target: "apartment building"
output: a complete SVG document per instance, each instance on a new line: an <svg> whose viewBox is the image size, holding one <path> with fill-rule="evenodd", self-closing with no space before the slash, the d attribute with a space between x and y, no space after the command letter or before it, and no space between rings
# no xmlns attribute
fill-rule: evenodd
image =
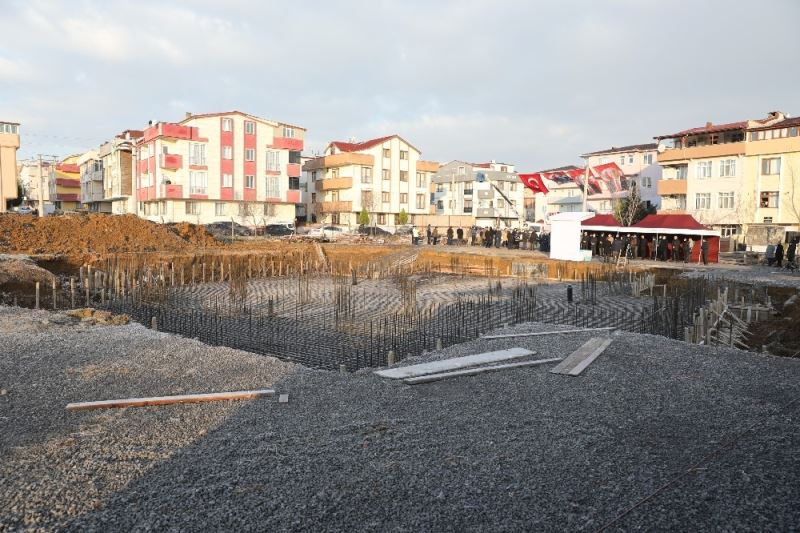
<svg viewBox="0 0 800 533"><path fill-rule="evenodd" d="M50 176L49 189L49 196L56 210L65 211L72 211L78 208L81 202L81 179L80 168L78 161L82 154L75 154L66 158L56 165L54 171Z"/></svg>
<svg viewBox="0 0 800 533"><path fill-rule="evenodd" d="M246 225L260 225L278 221L293 222L295 215L295 206L300 200L301 153L304 144L305 128L265 119L237 111L196 115L188 113L183 121L176 123L161 122L150 124L136 144L135 184L138 215L154 221L173 222L185 221L200 224L231 220Z"/></svg>
<svg viewBox="0 0 800 533"><path fill-rule="evenodd" d="M535 193L534 219L548 224L550 216L563 212L577 212L583 210L582 190L575 180L578 175L584 173L584 169L573 165L569 165L538 172L549 192L545 193L539 192Z"/></svg>
<svg viewBox="0 0 800 533"><path fill-rule="evenodd" d="M19 179L27 205L35 209L39 208L39 201L40 191L44 193L42 200L46 208L52 209L52 203L50 197L49 185L56 166L47 160L40 163L37 159L28 159L20 162L18 166L18 171Z"/></svg>
<svg viewBox="0 0 800 533"><path fill-rule="evenodd" d="M662 173L662 169L657 160L657 143L643 144L618 147L588 153L581 155L588 166L593 168L611 163L615 163L623 173L626 189L635 185L638 189L641 200L649 207L660 207L660 197L657 191L657 185ZM610 206L619 196L626 197L627 191L620 195L616 195L612 192L602 191L596 195L589 195L593 199L601 203L605 200L604 205ZM607 207L599 211L611 211Z"/></svg>
<svg viewBox="0 0 800 533"><path fill-rule="evenodd" d="M110 202L104 201L103 178L103 163L96 150L89 150L80 156L77 162L80 169L80 185L81 189L80 200L84 208L92 212L111 212L111 207Z"/></svg>
<svg viewBox="0 0 800 533"><path fill-rule="evenodd" d="M110 204L110 212L114 214L136 213L136 200L133 187L134 177L133 151L136 141L143 136L143 132L138 130L127 130L100 146L97 153L102 165L103 177L102 181L103 191L103 200Z"/></svg>
<svg viewBox="0 0 800 533"><path fill-rule="evenodd" d="M357 216L364 208L370 216L371 222L380 225L396 225L401 211L407 213L412 223L416 217L429 213L430 207L429 189L432 176L436 173L439 167L438 163L422 160L420 151L397 134L361 142L349 142L335 141L328 144L323 155L307 161L303 167L310 194L310 198L307 211L312 221L353 226L357 225Z"/></svg>
<svg viewBox="0 0 800 533"><path fill-rule="evenodd" d="M662 177L657 186L657 192L662 197L661 212L689 213L699 221L720 231L723 236L742 235L744 227L760 220L775 221L782 183L779 163L770 163L783 157L771 150L787 148L792 143L780 141L767 148L766 143L760 144L758 149L748 138L748 132L772 132L775 125L786 119L783 113L773 112L763 119L719 124L707 123L703 126L658 136L658 162L662 169ZM757 179L761 174L760 162L766 158L765 169L764 180ZM762 203L761 192L765 193Z"/></svg>
<svg viewBox="0 0 800 533"><path fill-rule="evenodd" d="M7 203L11 200L16 199L18 194L17 181L17 151L20 146L19 123L0 121L0 213L7 211Z"/></svg>
<svg viewBox="0 0 800 533"><path fill-rule="evenodd" d="M465 216L472 217L468 224L460 223L460 225L476 225L482 227L507 227L520 225L525 219L524 187L513 165L491 161L487 163L472 163L456 160L442 165L432 179L434 185L433 198L435 214L441 216Z"/></svg>

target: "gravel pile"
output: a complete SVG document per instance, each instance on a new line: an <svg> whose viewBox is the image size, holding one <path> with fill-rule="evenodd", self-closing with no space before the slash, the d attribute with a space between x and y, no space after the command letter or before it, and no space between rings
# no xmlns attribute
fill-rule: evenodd
<svg viewBox="0 0 800 533"><path fill-rule="evenodd" d="M324 531L361 530L426 531L593 530L611 523L612 529L703 529L788 530L800 522L795 490L800 479L797 424L800 362L729 349L688 345L660 337L622 333L613 334L614 343L578 378L551 375L546 365L414 386L382 380L368 372L346 375L301 369L286 373L290 366L228 350L207 348L127 325L111 342L88 343L69 331L38 334L58 341L48 356L30 334L12 336L12 358L27 374L14 380L40 384L27 395L25 410L37 413L40 425L14 418L20 429L16 445L3 444L4 461L0 475L11 482L0 489L1 529L39 526L79 531L152 530L281 530ZM252 365L251 386L285 373L275 388L290 395L288 404L260 401L228 405L181 406L77 415L49 412L80 395L63 376L53 385L41 374L110 358L119 366L130 366L129 358L144 357L152 367L177 376L188 369L187 359L169 355L194 351L239 357L238 369ZM404 363L519 346L537 351L539 357L565 356L597 332L491 341L480 339ZM219 357L198 371L200 377L228 382L234 373ZM109 355L124 341L151 350L151 356ZM133 385L112 376L102 383L114 397ZM526 324L502 332L548 330L554 327ZM7 375L9 363L4 358L0 375ZM50 402L45 389L61 399ZM1 402L3 418L10 408Z"/></svg>
<svg viewBox="0 0 800 533"><path fill-rule="evenodd" d="M63 408L69 402L214 391L267 388L296 368L292 364L231 349L211 347L192 340L155 332L135 324L118 327L93 326L62 314L0 307L0 458L0 531L24 529L61 529L78 516L96 510L108 498L220 424L245 402L224 402L144 409L110 410L69 413ZM259 400L276 407L278 398Z"/></svg>

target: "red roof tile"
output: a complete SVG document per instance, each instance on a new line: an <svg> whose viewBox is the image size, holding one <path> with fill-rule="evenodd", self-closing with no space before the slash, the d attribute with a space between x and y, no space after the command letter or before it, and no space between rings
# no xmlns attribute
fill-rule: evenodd
<svg viewBox="0 0 800 533"><path fill-rule="evenodd" d="M651 214L635 224L631 227L646 228L669 229L684 229L707 230L708 228L700 223L690 215L686 214Z"/></svg>
<svg viewBox="0 0 800 533"><path fill-rule="evenodd" d="M609 214L597 214L592 217L581 222L581 225L586 226L595 226L614 227L618 227L622 225L613 215Z"/></svg>
<svg viewBox="0 0 800 533"><path fill-rule="evenodd" d="M354 143L338 141L332 141L330 145L343 152L355 152L368 149L375 146L383 143L397 136L398 135L391 135L364 141L365 142Z"/></svg>

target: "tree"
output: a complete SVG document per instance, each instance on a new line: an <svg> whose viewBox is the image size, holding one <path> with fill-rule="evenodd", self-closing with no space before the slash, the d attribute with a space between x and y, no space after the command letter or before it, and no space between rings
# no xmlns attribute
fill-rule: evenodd
<svg viewBox="0 0 800 533"><path fill-rule="evenodd" d="M620 199L616 203L614 207L614 216L624 226L630 226L643 219L646 215L656 213L653 207L648 208L645 203L641 201L640 192L634 181L630 187L628 196Z"/></svg>
<svg viewBox="0 0 800 533"><path fill-rule="evenodd" d="M398 221L399 225L404 225L408 223L409 216L408 215L404 208L402 208L398 216Z"/></svg>
<svg viewBox="0 0 800 533"><path fill-rule="evenodd" d="M361 226L368 226L370 221L370 217L366 207L362 207L362 209L359 214L357 218L357 223Z"/></svg>

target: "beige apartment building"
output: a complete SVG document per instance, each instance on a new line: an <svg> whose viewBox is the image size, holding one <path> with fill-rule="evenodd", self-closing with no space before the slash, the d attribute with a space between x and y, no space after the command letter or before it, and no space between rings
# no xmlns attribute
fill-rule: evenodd
<svg viewBox="0 0 800 533"><path fill-rule="evenodd" d="M268 120L237 111L196 115L188 114L180 123L151 123L136 144L137 154L135 167L137 211L140 217L159 222L189 222L199 224L227 221L252 226L276 222L294 222L295 205L300 202L301 153L306 129L285 123Z"/></svg>
<svg viewBox="0 0 800 533"><path fill-rule="evenodd" d="M438 163L422 160L420 151L397 134L361 142L347 142L335 141L328 144L323 155L307 161L303 167L309 190L308 218L313 221L357 227L357 216L364 208L370 216L371 223L390 226L397 225L401 210L409 215L409 221L414 222L416 217L430 213L430 180L439 168Z"/></svg>
<svg viewBox="0 0 800 533"><path fill-rule="evenodd" d="M588 166L593 168L613 162L621 169L628 182L628 186L635 184L638 188L641 199L647 206L659 207L660 199L657 190L657 184L662 174L662 169L657 160L657 142L619 147L614 147L581 155ZM613 210L612 205L617 198L605 193L590 195L591 200L598 204L598 212L609 212Z"/></svg>
<svg viewBox="0 0 800 533"><path fill-rule="evenodd" d="M143 132L138 130L126 130L98 148L98 157L101 161L102 171L103 200L109 203L111 213L117 214L136 213L136 203L133 186L134 180L134 169L133 152L136 141L143 136Z"/></svg>
<svg viewBox="0 0 800 533"><path fill-rule="evenodd" d="M17 199L18 192L17 181L17 151L20 146L19 123L5 122L0 121L0 212L7 212L7 202Z"/></svg>
<svg viewBox="0 0 800 533"><path fill-rule="evenodd" d="M52 208L52 203L50 197L49 183L53 178L53 174L55 169L55 165L49 161L42 161L41 163L36 159L29 159L20 162L18 168L19 179L26 199L26 205L38 210L40 193L44 193L42 200L45 206Z"/></svg>
<svg viewBox="0 0 800 533"><path fill-rule="evenodd" d="M763 245L762 241L771 237L771 231L760 236L755 233L748 239L747 234L761 226L778 225L781 233L795 229L799 219L792 214L800 201L795 193L792 176L800 173L798 154L800 143L797 134L797 119L791 119L781 112L770 112L765 119L750 120L721 124L708 123L704 126L659 136L658 161L663 170L657 189L662 199L661 212L689 213L699 221L721 231L722 237L732 237L735 241Z"/></svg>

